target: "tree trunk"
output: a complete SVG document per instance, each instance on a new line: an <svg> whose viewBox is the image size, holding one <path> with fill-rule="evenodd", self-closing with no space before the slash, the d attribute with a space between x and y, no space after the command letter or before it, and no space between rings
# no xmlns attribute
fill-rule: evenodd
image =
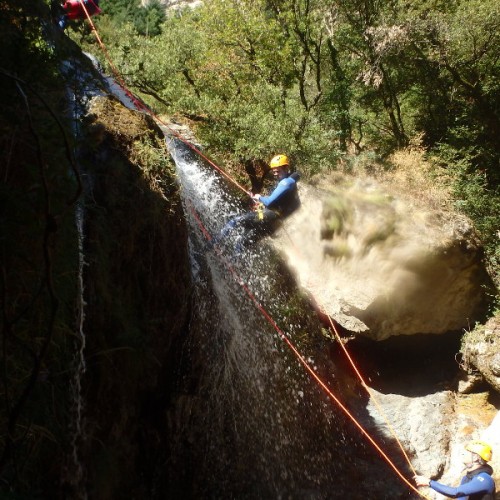
<svg viewBox="0 0 500 500"><path fill-rule="evenodd" d="M352 129L349 108L349 88L344 71L339 62L338 51L329 37L328 42L327 42L330 55L330 59L332 66L334 78L338 83L336 87L338 91L336 105L339 112L339 125L340 127L339 144L342 151L347 151L348 144L352 142Z"/></svg>
<svg viewBox="0 0 500 500"><path fill-rule="evenodd" d="M400 106L397 96L392 87L389 76L382 66L380 66L383 78L380 88L384 107L389 117L392 132L396 140L399 147L404 147L408 145L408 138L405 132L404 126L402 122Z"/></svg>

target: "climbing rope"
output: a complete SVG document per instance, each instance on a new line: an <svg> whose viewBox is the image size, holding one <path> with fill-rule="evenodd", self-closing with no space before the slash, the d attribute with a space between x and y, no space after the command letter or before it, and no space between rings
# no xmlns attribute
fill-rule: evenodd
<svg viewBox="0 0 500 500"><path fill-rule="evenodd" d="M421 497L430 500L427 496L419 491L413 484L409 482L378 444L317 374L311 366L262 305L239 275L236 270L223 255L221 250L215 247L219 256L224 260L226 266L249 298L290 349L304 368L322 389L338 406L380 454L401 480ZM245 188L226 172L207 157L197 148L174 130L143 103L135 97L128 88L121 75L114 65L105 46L100 37L83 1L79 0L98 43L105 56L116 79L127 95L138 109L144 111L169 130L169 132L196 153L228 180L251 198L252 193ZM369 389L342 342L330 316L328 316L331 325L344 351L366 390ZM189 201L189 207L201 231L206 239L210 241L212 237L203 224L193 205ZM413 472L415 473L410 461L397 437L396 438Z"/></svg>
<svg viewBox="0 0 500 500"><path fill-rule="evenodd" d="M316 297L313 298L317 308L327 319L331 330L334 334L336 340L341 347L345 355L362 385L374 403L377 409L384 420L390 433L394 438L414 475L416 475L416 472L396 432L390 422L390 420L385 412L373 390L366 384L365 380L346 347L340 336L331 316L326 312L326 308L318 302ZM289 233L285 230L287 236L291 243L293 248L297 254L301 253L297 246L294 242ZM301 259L303 260L307 262L307 259Z"/></svg>
<svg viewBox="0 0 500 500"><path fill-rule="evenodd" d="M120 73L115 66L104 44L101 39L93 22L84 4L83 0L79 0L83 8L89 23L99 45L102 50L115 78L126 94L138 109L143 111L152 116L155 120L168 129L169 133L180 140L201 157L229 181L247 195L251 197L252 193L239 183L231 176L206 156L201 150L185 139L168 124L165 122L141 101L134 96L127 86Z"/></svg>
<svg viewBox="0 0 500 500"><path fill-rule="evenodd" d="M399 439L395 430L394 430L386 413L383 409L373 391L369 388L347 349L342 341L330 315L326 315L328 319L331 329L335 334L336 340L340 345L364 388L373 401L379 412L382 416L391 434L396 441L404 456L414 475L417 474L402 444ZM321 306L321 310L324 311L324 310Z"/></svg>
<svg viewBox="0 0 500 500"><path fill-rule="evenodd" d="M301 364L320 387L338 406L381 455L382 457L395 472L404 483L423 498L430 499L407 480L397 467L366 430L347 408L335 395L325 382L318 376L314 369L275 321L269 313L259 301L238 273L234 267L224 256L221 250L216 246L215 248L219 256L224 262L226 266L232 274L236 282L240 285L252 302L291 350ZM210 234L204 225L191 202L188 199L188 206L201 231L206 238L210 240L211 238ZM335 328L332 321L332 327ZM356 368L357 373L361 376ZM405 457L409 460L406 454Z"/></svg>

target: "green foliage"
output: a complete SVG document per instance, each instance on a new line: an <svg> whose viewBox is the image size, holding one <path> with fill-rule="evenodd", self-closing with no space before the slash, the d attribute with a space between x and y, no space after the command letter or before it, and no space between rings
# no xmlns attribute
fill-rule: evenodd
<svg viewBox="0 0 500 500"><path fill-rule="evenodd" d="M384 2L297 0L208 0L195 10L169 11L155 39L142 37L132 25L109 29L103 15L100 22L113 58L132 87L159 111L195 119L197 136L217 153L237 163L247 159L268 159L275 151L286 151L303 171L311 174L336 167L348 152L373 152L381 158L408 144L413 137L423 137L423 147L436 151L448 168L463 160L469 166L457 177L459 206L473 217L487 243L489 256L496 255L490 246L495 239L494 216L485 201L500 185L500 117L500 80L497 50L500 40L500 5L493 0L458 0L454 2L431 0L410 4L402 1ZM454 151L452 156L445 153L446 147ZM469 175L472 187L465 189Z"/></svg>
<svg viewBox="0 0 500 500"><path fill-rule="evenodd" d="M161 33L161 26L166 17L165 13L165 9L161 4L159 0L151 0L145 7L141 7L141 0L104 0L100 5L102 9L102 13L101 17L105 19L104 23L111 22L114 28L120 28L127 24L133 25L138 34L148 37L149 36L154 37Z"/></svg>
<svg viewBox="0 0 500 500"><path fill-rule="evenodd" d="M114 23L119 26L128 22L132 22L140 7L140 0L101 0L100 6L103 12L102 16L107 16L113 19Z"/></svg>
<svg viewBox="0 0 500 500"><path fill-rule="evenodd" d="M140 34L146 36L158 36L161 32L161 26L166 17L164 8L158 0L150 1L147 6L138 10L133 20L135 27Z"/></svg>
<svg viewBox="0 0 500 500"><path fill-rule="evenodd" d="M439 156L451 170L454 180L455 204L458 210L464 213L472 219L482 238L490 266L491 273L496 285L500 286L500 247L498 231L500 224L500 188L498 184L494 185L488 178L488 173L486 169L478 169L478 151L472 150L467 152L463 149L457 150L448 145L442 144L438 151Z"/></svg>

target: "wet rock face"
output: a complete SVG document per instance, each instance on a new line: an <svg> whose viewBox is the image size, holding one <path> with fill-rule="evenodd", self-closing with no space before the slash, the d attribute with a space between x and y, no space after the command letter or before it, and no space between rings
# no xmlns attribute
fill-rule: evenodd
<svg viewBox="0 0 500 500"><path fill-rule="evenodd" d="M295 273L300 284L314 296L324 310L347 330L365 335L375 340L382 340L395 335L410 335L420 333L440 334L465 328L484 316L487 299L486 290L491 287L491 281L483 265L481 246L470 223L463 217L443 212L418 209L411 205L411 201L388 196L372 181L359 182L348 188L300 185L301 209L286 221L283 229L273 240Z"/></svg>
<svg viewBox="0 0 500 500"><path fill-rule="evenodd" d="M475 368L479 371L486 382L498 392L500 393L500 321L498 316L490 319L485 325L465 335L464 340L463 351L465 363L468 368L473 370Z"/></svg>
<svg viewBox="0 0 500 500"><path fill-rule="evenodd" d="M86 447L81 449L82 461L88 465L87 476L100 498L117 498L125 496L144 498L151 487L152 474L161 453L168 448L164 419L164 414L176 370L178 351L188 316L190 279L187 249L187 229L184 221L173 165L167 163L163 136L150 117L129 110L111 97L96 97L91 102L84 122L88 138L78 157L84 167L86 217L85 224L85 284L87 353L119 353L115 355L97 356L89 365L86 375ZM110 468L118 481L108 480Z"/></svg>

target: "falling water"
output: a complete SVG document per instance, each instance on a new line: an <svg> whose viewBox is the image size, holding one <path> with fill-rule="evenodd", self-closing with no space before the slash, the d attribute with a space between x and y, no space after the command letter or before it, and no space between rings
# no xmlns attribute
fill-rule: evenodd
<svg viewBox="0 0 500 500"><path fill-rule="evenodd" d="M79 500L86 500L88 496L85 486L86 468L81 459L82 445L85 440L85 417L84 413L85 405L82 386L87 367L85 358L86 338L84 327L85 317L84 278L85 258L84 244L85 212L84 197L80 196L75 206L75 224L77 236L78 258L78 265L76 299L76 338L72 377L70 381L71 411L70 431L71 435L70 446L71 451L66 469L66 473L62 479L63 486L71 488L72 497ZM80 124L81 118L86 112L87 105L91 97L100 93L93 76L83 69L80 62L76 60L65 61L61 69L62 74L66 77L68 84L68 99L72 104L73 134L77 141L81 138ZM81 169L78 159L78 151L75 150L74 155L82 185L88 177Z"/></svg>
<svg viewBox="0 0 500 500"><path fill-rule="evenodd" d="M274 329L244 291L245 286L266 309L289 338L298 345L316 372L326 379L331 387L347 396L353 388L340 387L346 378L328 353L318 323L283 285L285 276L275 257L262 241L237 256L234 252L234 240L208 251L203 250L206 242L201 225L213 236L217 234L231 215L242 210L241 200L218 174L178 140L166 140L177 166L186 218L191 229L189 244L194 286L195 313L185 351L190 360L188 382L191 403L178 411L174 430L179 448L173 450L177 457L185 453L186 440L197 445L185 459L183 474L189 477L192 497L218 498L399 498L398 485L356 431L305 372ZM380 479L382 469L385 477Z"/></svg>
<svg viewBox="0 0 500 500"><path fill-rule="evenodd" d="M84 209L83 202L79 201L76 208L75 215L75 220L78 238L78 265L77 288L77 298L76 302L77 310L77 334L79 345L76 352L75 359L75 365L71 387L73 398L72 418L73 432L71 443L71 455L73 463L72 478L70 484L74 485L79 499L87 499L87 493L84 487L84 471L83 466L79 457L79 451L82 439L84 438L83 419L84 401L82 393L82 380L86 371L85 353L86 339L84 331L85 311L84 288L84 268L85 264L84 243L84 217L85 213Z"/></svg>

